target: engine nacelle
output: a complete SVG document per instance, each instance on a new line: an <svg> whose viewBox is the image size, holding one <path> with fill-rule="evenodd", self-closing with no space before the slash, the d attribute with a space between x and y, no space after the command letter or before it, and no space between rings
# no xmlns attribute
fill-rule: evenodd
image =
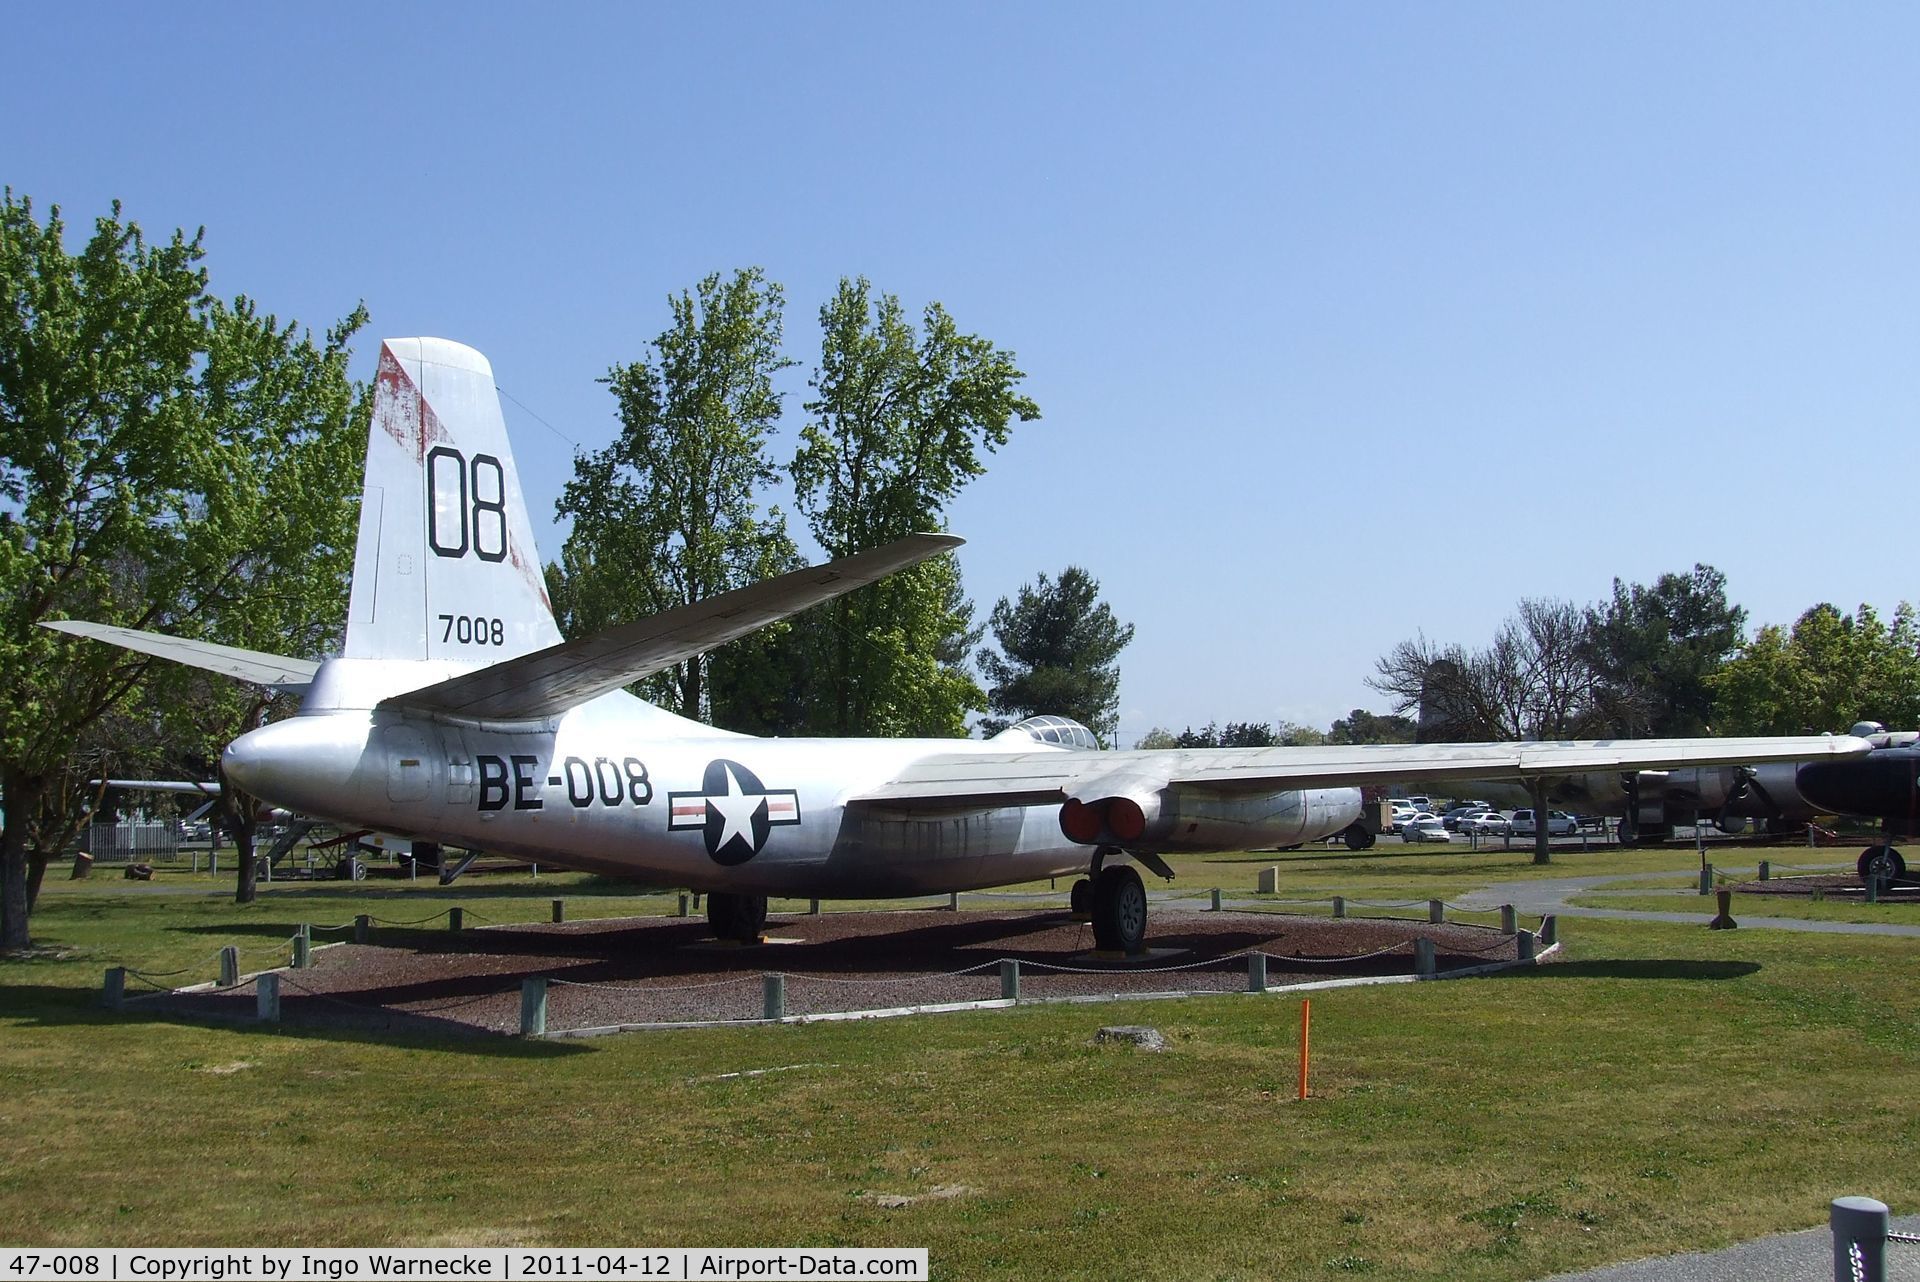
<svg viewBox="0 0 1920 1282"><path fill-rule="evenodd" d="M1152 790L1139 787L1089 790L1096 795L1071 798L1060 809L1062 834L1077 844L1156 852L1254 849L1296 845L1343 831L1361 818L1362 804L1358 788L1321 789L1249 794L1171 787Z"/></svg>

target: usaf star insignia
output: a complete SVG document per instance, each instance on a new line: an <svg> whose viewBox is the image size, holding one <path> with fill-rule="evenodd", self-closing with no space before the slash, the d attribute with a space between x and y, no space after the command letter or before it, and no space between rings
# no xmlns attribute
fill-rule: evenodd
<svg viewBox="0 0 1920 1282"><path fill-rule="evenodd" d="M800 816L796 790L767 790L749 768L734 762L718 758L706 766L701 791L675 791L670 793L669 830L702 829L707 852L719 865L732 866L746 862L762 850L773 826L799 824Z"/></svg>

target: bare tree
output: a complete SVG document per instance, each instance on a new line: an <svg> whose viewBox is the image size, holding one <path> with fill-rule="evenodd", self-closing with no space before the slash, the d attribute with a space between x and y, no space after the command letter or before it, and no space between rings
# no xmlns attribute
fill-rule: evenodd
<svg viewBox="0 0 1920 1282"><path fill-rule="evenodd" d="M1442 646L1422 636L1398 644L1378 661L1368 684L1394 701L1396 712L1415 714L1421 742L1479 742L1576 738L1595 732L1598 723L1593 672L1585 656L1585 615L1569 602L1527 598L1502 626L1486 650L1469 651L1458 644ZM1529 787L1536 815L1535 863L1548 863L1547 781L1537 780Z"/></svg>

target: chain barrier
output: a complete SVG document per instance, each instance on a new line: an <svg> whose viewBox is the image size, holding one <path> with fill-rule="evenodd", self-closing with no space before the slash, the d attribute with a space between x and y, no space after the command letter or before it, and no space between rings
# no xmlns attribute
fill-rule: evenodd
<svg viewBox="0 0 1920 1282"><path fill-rule="evenodd" d="M1276 960L1296 964L1325 965L1367 960L1391 954L1411 946L1410 941L1403 941L1368 953L1321 958L1297 957L1270 953L1266 954L1269 960Z"/></svg>
<svg viewBox="0 0 1920 1282"><path fill-rule="evenodd" d="M1002 958L972 966L938 974L880 979L876 978L852 978L818 975L796 972L765 972L780 975L784 978L823 983L835 983L851 985L879 985L917 983L960 977L998 967Z"/></svg>
<svg viewBox="0 0 1920 1282"><path fill-rule="evenodd" d="M1220 965L1247 957L1252 950L1243 950L1237 953L1215 958L1160 967L1144 968L1128 968L1123 971L1117 971L1110 967L1083 968L1038 961L1018 961L1023 973L1029 968L1058 973L1095 975L1108 974L1159 974L1198 969L1202 967Z"/></svg>
<svg viewBox="0 0 1920 1282"><path fill-rule="evenodd" d="M1896 1231L1889 1231L1885 1237L1888 1242L1907 1244L1920 1244L1920 1234L1907 1233Z"/></svg>
<svg viewBox="0 0 1920 1282"><path fill-rule="evenodd" d="M756 973L695 984L666 986L658 985L648 985L645 992L667 992L690 991L723 987L736 984L759 982L762 973ZM631 994L638 990L632 985L616 985L548 978L549 985L556 987L573 987Z"/></svg>
<svg viewBox="0 0 1920 1282"><path fill-rule="evenodd" d="M369 917L370 922L389 926L404 927L420 925L439 920L448 916L450 910L444 910L431 916L415 920L407 920L403 921L373 916Z"/></svg>
<svg viewBox="0 0 1920 1282"><path fill-rule="evenodd" d="M300 993L351 1009L392 1013L395 1008L384 1007L355 1002L310 988L287 976L282 976L282 985ZM399 1014L408 1015L436 1014L441 1012L460 1009L486 1001L500 998L506 991L488 992L467 999L452 1001L429 1007L398 1007Z"/></svg>

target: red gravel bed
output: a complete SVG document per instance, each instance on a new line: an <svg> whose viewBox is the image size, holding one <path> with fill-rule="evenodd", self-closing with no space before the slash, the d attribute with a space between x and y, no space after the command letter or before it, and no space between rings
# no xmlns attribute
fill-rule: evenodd
<svg viewBox="0 0 1920 1282"><path fill-rule="evenodd" d="M1164 910L1155 911L1149 929L1150 960L1120 965L1094 958L1091 927L1060 912L857 912L779 917L769 922L768 938L797 942L742 946L716 945L702 919L654 918L504 926L465 931L378 930L369 945L347 944L315 953L310 969L282 972L282 1019L296 1025L463 1035L517 1032L522 978L548 977L548 1031L638 1023L759 1019L763 1012L763 976L781 972L790 1016L998 999L1000 959L1020 960L1022 998L1242 991L1246 986L1246 951L1266 952L1269 986L1314 980L1411 973L1414 938L1431 938L1440 971L1516 959L1517 941L1485 928L1376 918L1336 920L1257 912ZM154 995L135 1006L222 1019L253 1019L257 995L250 983L225 992Z"/></svg>

